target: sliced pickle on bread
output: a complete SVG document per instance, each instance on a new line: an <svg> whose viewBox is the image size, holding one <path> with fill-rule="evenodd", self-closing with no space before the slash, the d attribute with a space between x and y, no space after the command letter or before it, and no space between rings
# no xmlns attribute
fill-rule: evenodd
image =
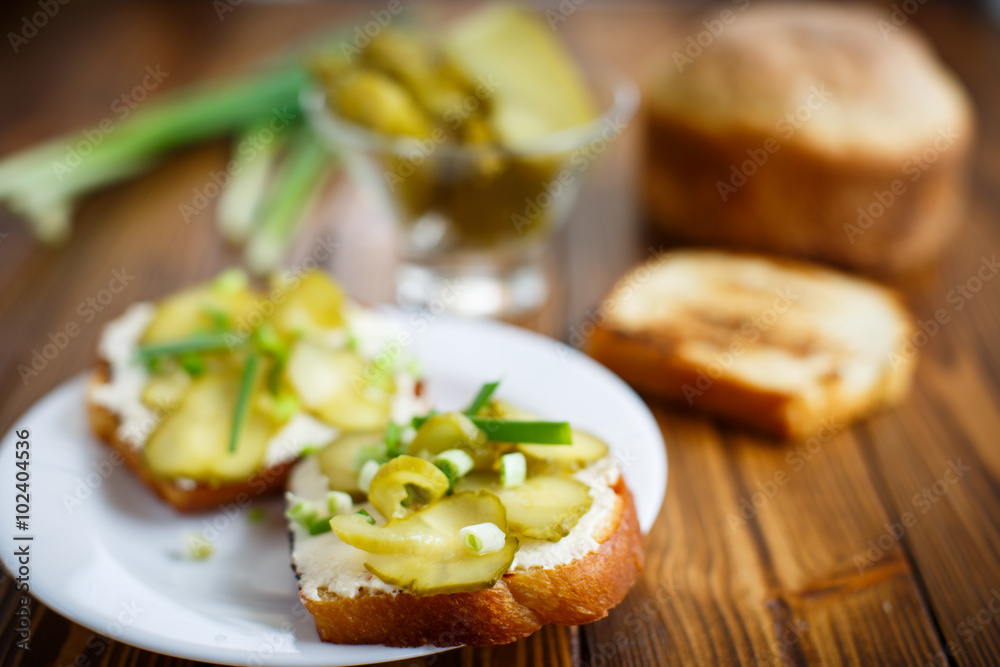
<svg viewBox="0 0 1000 667"><path fill-rule="evenodd" d="M358 484L358 473L364 458L372 458L363 456L367 452L384 451L382 432L346 433L323 448L317 455L321 471L327 477L329 490L346 492L356 496L364 493Z"/></svg>
<svg viewBox="0 0 1000 667"><path fill-rule="evenodd" d="M456 411L432 416L421 425L409 447L409 451L414 455L431 458L447 450L460 449L468 453L473 460L476 469L489 469L494 462L496 455L495 448L487 440L486 434L480 429L464 414Z"/></svg>
<svg viewBox="0 0 1000 667"><path fill-rule="evenodd" d="M521 484L512 488L502 488L498 475L478 472L467 476L456 484L456 491L477 490L487 490L496 494L506 508L508 525L511 532L522 537L555 542L568 535L579 520L590 508L593 501L587 485L567 475L541 475L529 477Z"/></svg>
<svg viewBox="0 0 1000 667"><path fill-rule="evenodd" d="M397 380L414 367L406 353L376 362L368 352L383 347L396 330L395 324L351 301L337 284L320 271L305 271L273 279L267 292L255 288L245 273L232 268L209 282L180 291L157 302L137 303L105 327L98 349L100 362L87 397L94 432L122 455L156 493L179 511L208 511L243 497L280 492L295 459L338 434L384 430L396 400ZM356 471L337 463L329 466L332 488L359 495ZM407 392L406 410L419 405L420 383L408 377L398 385Z"/></svg>
<svg viewBox="0 0 1000 667"><path fill-rule="evenodd" d="M154 475L165 477L179 477L209 481L247 480L262 464L267 442L272 434L269 420L254 410L249 411L241 428L235 448L230 452L230 442L240 377L234 372L208 374L195 379L176 412L168 416L152 434L143 451L144 463Z"/></svg>
<svg viewBox="0 0 1000 667"><path fill-rule="evenodd" d="M390 519L402 518L432 503L445 495L449 489L450 484L447 476L431 462L414 456L400 455L381 465L371 481L368 493L369 500L383 517Z"/></svg>
<svg viewBox="0 0 1000 667"><path fill-rule="evenodd" d="M375 430L385 426L389 418L394 388L385 389L377 387L366 381L366 364L354 351L347 349L332 349L319 343L303 339L298 341L292 346L285 368L285 376L305 406L326 422L344 429L354 431Z"/></svg>
<svg viewBox="0 0 1000 667"><path fill-rule="evenodd" d="M283 335L294 336L309 332L333 329L342 326L345 322L343 312L344 294L340 287L324 274L317 272L311 272L294 285L278 285L277 289L285 288L287 296L277 307L270 320L277 331Z"/></svg>
<svg viewBox="0 0 1000 667"><path fill-rule="evenodd" d="M156 314L142 336L142 341L147 344L168 342L183 339L202 331L218 329L222 326L233 326L246 325L259 309L259 296L245 286L222 286L217 281L180 292L165 299L158 304Z"/></svg>
<svg viewBox="0 0 1000 667"><path fill-rule="evenodd" d="M602 458L608 454L609 448L604 442L589 433L572 430L572 444L555 446L522 443L517 446L518 450L532 459L549 464L555 467L570 470L581 468Z"/></svg>
<svg viewBox="0 0 1000 667"><path fill-rule="evenodd" d="M459 531L468 526L491 523L506 533L507 524L504 506L496 496L486 491L457 493L444 498L404 518L391 520L384 526L361 527L365 522L349 516L338 516L331 519L331 526L340 539L369 553L364 567L384 582L417 596L474 591L492 587L511 566L518 547L518 539L508 534L501 548L491 553L476 555L465 549Z"/></svg>
<svg viewBox="0 0 1000 667"><path fill-rule="evenodd" d="M192 384L192 379L190 374L178 365L161 373L151 376L141 394L142 401L147 407L168 411L173 411L179 406Z"/></svg>

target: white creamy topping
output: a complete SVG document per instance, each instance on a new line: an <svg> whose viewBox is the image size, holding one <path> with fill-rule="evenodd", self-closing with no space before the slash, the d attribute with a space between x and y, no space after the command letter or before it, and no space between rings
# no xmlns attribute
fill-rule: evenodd
<svg viewBox="0 0 1000 667"><path fill-rule="evenodd" d="M393 345L394 338L400 338L401 330L391 321L377 313L352 302L344 303L344 312L347 326L357 345L357 351L365 360L376 360L380 355L387 354L394 355L402 352L402 346L397 339Z"/></svg>
<svg viewBox="0 0 1000 667"><path fill-rule="evenodd" d="M136 356L142 336L156 314L157 306L151 302L140 302L129 307L123 315L105 325L98 346L98 354L109 363L110 377L108 382L92 387L91 398L95 403L115 413L119 418L118 436L136 448L141 448L159 423L160 416L144 404L141 397L150 374ZM324 445L338 435L336 429L305 414L298 414L268 441L265 465L269 466L295 459L306 445ZM391 321L356 304L350 303L344 305L349 328L358 340L360 354L370 359L392 348L390 343L399 330ZM423 400L415 395L416 381L406 370L397 370L394 376L397 389L392 405L392 418L398 423L409 423L413 416L425 414L428 410ZM348 344L346 329L334 329L317 338L330 347L340 348ZM406 361L401 353L397 362Z"/></svg>
<svg viewBox="0 0 1000 667"><path fill-rule="evenodd" d="M303 594L310 599L320 599L319 589L323 588L336 595L351 598L361 593L396 592L397 588L382 581L365 570L366 553L343 542L332 532L314 536L297 524L289 522L293 536L293 562L300 575L299 585ZM525 570L535 567L551 567L572 562L596 550L600 545L595 536L603 534L614 516L616 495L612 487L621 473L610 455L573 474L575 478L589 486L593 503L567 536L557 542L523 539L509 571ZM295 495L321 504L328 489L327 479L321 471L317 457L313 456L305 459L293 468L289 481L289 490ZM363 508L376 517L381 517L369 503L355 505L355 510Z"/></svg>
<svg viewBox="0 0 1000 667"><path fill-rule="evenodd" d="M323 447L337 437L339 432L337 428L323 422L304 412L298 412L267 442L264 464L265 468L275 466L297 459L307 446Z"/></svg>
<svg viewBox="0 0 1000 667"><path fill-rule="evenodd" d="M119 438L137 448L141 448L157 423L157 417L140 399L148 378L147 370L137 359L135 354L142 336L156 314L156 305L150 302L140 302L132 305L118 318L105 325L98 347L98 353L109 365L109 381L92 387L89 395L93 402L115 413L121 421L116 432Z"/></svg>

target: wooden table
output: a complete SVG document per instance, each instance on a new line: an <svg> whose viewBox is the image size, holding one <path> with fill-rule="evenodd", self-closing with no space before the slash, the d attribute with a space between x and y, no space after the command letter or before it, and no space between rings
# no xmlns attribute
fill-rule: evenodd
<svg viewBox="0 0 1000 667"><path fill-rule="evenodd" d="M1000 344L1000 281L988 282L960 307L948 299L949 291L971 279L982 261L1000 251L1000 32L982 16L932 0L910 19L928 32L946 60L965 80L978 108L982 131L975 159L972 202L963 231L939 269L902 286L919 319L927 319L938 308L948 309L952 319L923 347L915 390L905 405L822 440L796 446L775 443L692 416L654 407L667 443L670 467L667 500L645 543L649 562L640 582L608 619L583 628L550 627L509 647L455 650L413 665L530 664L640 665L655 664L1000 664ZM226 160L226 145L219 143L184 150L141 179L91 196L79 212L72 242L57 250L40 247L9 214L0 218L0 370L0 428L7 431L27 407L59 383L90 366L100 325L134 300L160 296L236 262L239 255L220 241L210 212L185 225L177 209ZM0 78L8 94L0 112L0 153L103 118L112 100L140 80L147 65L170 72L155 95L203 79L228 76L335 19L369 11L369 6L238 5L220 21L210 3L178 5L165 1L147 4L68 4L15 57L7 50ZM558 279L552 303L532 326L568 340L618 275L649 252L632 190L639 135L633 127L593 173L570 226L556 242L553 267ZM89 631L34 602L32 653L13 648L13 591L9 577L0 586L0 664L177 665L190 663L95 639ZM644 59L666 33L688 31L679 12L646 5L604 5L587 3L558 27L568 40L637 73ZM351 251L333 259L331 269L364 299L386 299L391 288L384 257L378 259L385 229L360 218L366 209L351 187L343 184L328 196L309 235L330 234ZM75 321L81 330L38 376L22 382L16 371L47 338ZM86 322L80 304L106 287L117 269L134 275L120 295ZM34 4L5 8L1 26L14 26Z"/></svg>

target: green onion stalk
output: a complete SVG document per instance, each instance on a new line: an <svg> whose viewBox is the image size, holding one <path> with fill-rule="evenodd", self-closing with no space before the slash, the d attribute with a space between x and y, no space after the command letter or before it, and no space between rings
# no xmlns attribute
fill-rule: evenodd
<svg viewBox="0 0 1000 667"><path fill-rule="evenodd" d="M304 67L286 65L273 71L233 82L179 94L125 120L85 154L74 155L73 146L80 141L81 133L70 133L0 160L0 199L14 212L24 216L38 238L46 242L62 241L68 236L75 200L88 191L131 176L152 165L163 152L184 144L240 130L277 111L299 112L299 96L308 79Z"/></svg>
<svg viewBox="0 0 1000 667"><path fill-rule="evenodd" d="M255 222L246 249L245 261L249 269L256 274L263 274L277 269L295 233L303 222L306 211L310 210L329 175L330 155L323 145L306 126L302 126L289 141L288 151L281 163L265 199L260 206L259 218Z"/></svg>

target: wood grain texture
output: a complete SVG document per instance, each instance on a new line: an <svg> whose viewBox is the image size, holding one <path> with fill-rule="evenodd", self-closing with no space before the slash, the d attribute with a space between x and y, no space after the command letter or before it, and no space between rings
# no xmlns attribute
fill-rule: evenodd
<svg viewBox="0 0 1000 667"><path fill-rule="evenodd" d="M1000 663L1000 497L1000 279L982 282L970 298L955 296L1000 249L1000 90L996 85L1000 32L968 8L929 0L909 19L927 32L945 60L964 80L977 106L980 127L969 211L962 230L941 266L900 284L918 319L927 320L943 308L950 319L923 342L914 395L900 408L798 446L780 445L691 416L656 408L670 458L668 496L656 524L646 539L647 568L640 582L608 618L584 627L550 627L511 645L490 649L460 649L400 666L729 664L760 665L840 664L987 665ZM80 208L71 242L58 250L39 247L10 215L0 214L0 368L0 428L7 431L30 404L69 377L90 367L100 326L135 300L162 295L238 261L238 253L220 240L210 210L186 225L177 209L226 161L227 146L222 142L183 150L139 179L95 194ZM0 154L108 116L111 100L137 83L145 66L160 64L170 73L155 96L203 79L232 75L339 18L366 14L373 4L259 6L242 3L220 21L210 4L161 3L71 3L16 55L4 53L0 79L17 103L0 105ZM632 127L593 170L569 226L560 233L551 253L555 286L546 310L523 324L571 342L577 340L615 279L657 245L646 235L634 198L636 158L643 137ZM360 298L375 301L391 297L391 231L372 205L346 182L329 191L291 261L307 257L319 237L340 244L330 267ZM556 26L570 43L638 74L665 36L695 30L684 8L591 1ZM7 576L0 583L0 665L195 665L104 639L33 602L33 652L26 654L13 647L14 585ZM39 374L22 382L16 368L72 321L81 331ZM91 317L85 301L106 287L115 270L134 276L123 290ZM0 8L0 26L15 26L33 4ZM413 8L430 16L456 13L458 4Z"/></svg>

